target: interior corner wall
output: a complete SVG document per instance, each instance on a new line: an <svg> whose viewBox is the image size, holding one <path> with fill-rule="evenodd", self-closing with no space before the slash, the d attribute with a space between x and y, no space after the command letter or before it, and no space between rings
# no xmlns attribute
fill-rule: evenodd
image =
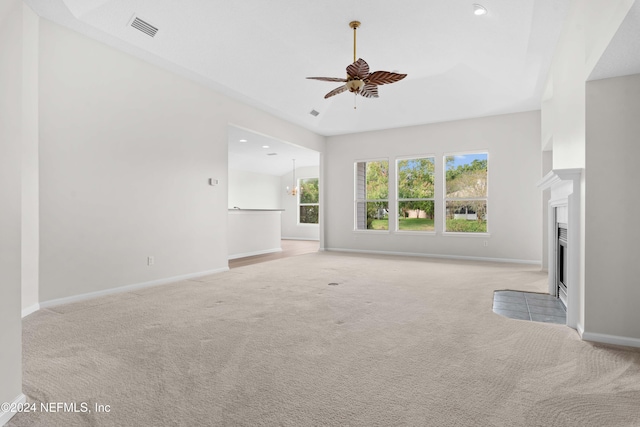
<svg viewBox="0 0 640 427"><path fill-rule="evenodd" d="M549 227L548 208L548 204L551 198L551 189L547 189L542 192L542 201L541 210L543 226L542 229L546 231ZM543 231L542 236L542 271L548 271L548 258L549 254L548 239L548 233ZM546 176L552 169L552 151L542 151L542 176Z"/></svg>
<svg viewBox="0 0 640 427"><path fill-rule="evenodd" d="M41 18L39 39L40 271L40 303L112 290L119 287L152 283L223 270L228 267L227 229L228 203L228 125L234 124L318 151L323 151L325 138L223 95L207 87ZM209 178L220 179L220 186L209 186ZM148 256L156 258L153 266L146 265Z"/></svg>
<svg viewBox="0 0 640 427"><path fill-rule="evenodd" d="M586 252L593 239L587 239L586 223L587 207L586 203L588 187L597 179L595 171L586 170L587 164L587 135L588 121L586 115L587 108L586 82L636 0L593 0L588 2L573 0L560 39L556 48L546 84L547 95L542 105L544 149L547 141L552 141L553 159L553 169L576 168L586 168L581 181L580 234L580 241L585 243L580 247L579 286L580 298L579 307L585 307L585 311L580 311L580 324L584 326L590 323L590 315L586 310L586 299L594 284L587 289L585 285L587 256Z"/></svg>
<svg viewBox="0 0 640 427"><path fill-rule="evenodd" d="M0 402L13 402L22 396L22 361L21 288L21 190L22 112L22 74L23 6L20 0L9 0L0 7L0 95L0 165L0 262ZM10 419L10 413L0 409L0 425Z"/></svg>
<svg viewBox="0 0 640 427"><path fill-rule="evenodd" d="M291 187L294 173L290 172L280 177L281 199L281 205L284 210L282 213L282 237L286 239L311 240L319 240L320 237L319 224L298 224L298 196L294 197L287 194L284 190L287 186ZM319 166L312 166L310 167L304 167L296 168L296 180L307 178L319 178ZM322 192L321 186L319 191Z"/></svg>
<svg viewBox="0 0 640 427"><path fill-rule="evenodd" d="M332 169L325 174L325 203L324 212L326 216L325 249L400 253L501 260L540 263L542 238L541 195L535 184L541 179L540 111L529 112L356 134L328 137L325 156ZM395 161L397 157L436 155L436 235L414 233L354 231L354 163L358 161L384 158L390 161L390 200L395 199ZM446 235L442 234L443 155L487 149L489 156L489 195L488 216L489 235Z"/></svg>
<svg viewBox="0 0 640 427"><path fill-rule="evenodd" d="M542 104L543 130L543 146L549 140L553 140L553 169L585 168L585 82L631 7L635 0L592 0L588 2L580 0L573 0L560 38L557 45L547 81L547 91L549 95Z"/></svg>
<svg viewBox="0 0 640 427"><path fill-rule="evenodd" d="M22 171L22 198L21 202L22 212L21 216L22 220L21 228L22 238L22 306L23 316L37 310L39 306L39 160L38 101L38 42L39 18L28 5L23 5L23 31L22 50L23 54L22 81L22 157L21 161Z"/></svg>
<svg viewBox="0 0 640 427"><path fill-rule="evenodd" d="M638 244L640 237L636 213L640 211L637 182L638 159L640 159L640 145L638 141L640 129L640 74L622 77L587 82L586 174L586 194L585 313L585 332L635 339L640 346L640 287L637 282L640 275L640 250Z"/></svg>

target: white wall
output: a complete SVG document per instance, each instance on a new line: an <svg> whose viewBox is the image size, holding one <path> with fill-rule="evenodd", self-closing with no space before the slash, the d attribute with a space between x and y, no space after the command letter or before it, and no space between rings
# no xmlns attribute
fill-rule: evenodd
<svg viewBox="0 0 640 427"><path fill-rule="evenodd" d="M319 240L320 233L318 224L298 224L298 196L290 196L284 190L287 186L291 187L293 182L293 173L291 172L280 177L280 186L282 190L280 194L281 200L281 205L284 210L282 214L282 235L284 239L315 240ZM296 180L308 178L319 178L319 166L305 167L296 168ZM321 186L320 192L324 191Z"/></svg>
<svg viewBox="0 0 640 427"><path fill-rule="evenodd" d="M541 196L535 184L541 177L540 112L523 113L490 117L358 134L328 137L325 155L330 169L325 170L325 212L327 225L325 249L377 251L520 261L540 263L542 222L540 206ZM387 158L392 166L398 156L436 155L436 175L441 177L443 173L442 156L452 152L462 152L488 149L489 155L489 236L446 236L442 234L442 225L436 220L436 235L412 234L389 232L354 231L354 162L361 160ZM442 180L436 189L436 212L442 212ZM390 183L395 182L395 168L391 167ZM395 197L395 189L393 183L390 188L390 199Z"/></svg>
<svg viewBox="0 0 640 427"><path fill-rule="evenodd" d="M234 170L230 169L228 175L228 208L231 209L237 206L243 209L281 209L281 194L282 190L280 177L276 176L252 172Z"/></svg>
<svg viewBox="0 0 640 427"><path fill-rule="evenodd" d="M554 169L575 168L584 168L585 161L585 82L635 0L573 0L566 23L556 49L546 86L545 101L542 105L545 126L542 130L542 141L543 149L551 139L553 151L553 165Z"/></svg>
<svg viewBox="0 0 640 427"><path fill-rule="evenodd" d="M21 195L22 105L22 74L23 6L21 1L11 0L3 3L0 12L0 201L0 213L0 402L12 402L21 396L22 383L21 346ZM0 409L0 426L9 419L9 413L4 413Z"/></svg>
<svg viewBox="0 0 640 427"><path fill-rule="evenodd" d="M637 224L637 214L640 210L640 199L638 195L638 173L640 154L639 134L640 130L640 75L629 76L588 82L586 93L587 104L586 151L586 222L585 333L634 338L640 345L640 289L638 285L640 276L640 246L640 229Z"/></svg>
<svg viewBox="0 0 640 427"><path fill-rule="evenodd" d="M284 140L295 140L299 145L318 151L323 151L324 138L258 110L230 99L214 91L45 20L41 20L39 65L40 177L40 302L227 268L227 211L228 207L227 128L230 123ZM220 178L220 186L208 186L208 178ZM147 256L155 256L155 266L147 267Z"/></svg>
<svg viewBox="0 0 640 427"><path fill-rule="evenodd" d="M548 230L548 204L551 198L551 189L545 189L542 194L542 204L541 208L542 222L542 230ZM548 233L543 232L542 241L542 271L548 271L549 266L548 259L549 254L548 241ZM542 151L542 176L546 176L552 169L552 151Z"/></svg>
<svg viewBox="0 0 640 427"><path fill-rule="evenodd" d="M542 105L543 124L541 145L545 149L553 149L553 169L576 168L585 168L587 162L586 155L586 129L590 126L587 122L586 111L591 107L587 105L586 92L586 81L605 51L628 12L636 0L591 0L587 2L579 0L573 0L562 35L557 46L546 85L545 100ZM594 183L599 177L595 172L586 170L581 184L580 241L584 243L580 249L579 284L580 290L579 314L580 324L585 328L591 321L590 314L585 312L586 300L591 298L586 294L593 291L594 286L608 286L608 281L598 284L592 283L586 290L586 249L593 243L587 238L586 225L587 209L586 205L588 184L585 177L590 176L589 182Z"/></svg>
<svg viewBox="0 0 640 427"><path fill-rule="evenodd" d="M38 309L39 295L39 191L38 100L38 42L39 18L28 6L23 5L23 38L22 42L23 54L23 67L22 78L23 82L22 115L22 260L22 310L24 316Z"/></svg>

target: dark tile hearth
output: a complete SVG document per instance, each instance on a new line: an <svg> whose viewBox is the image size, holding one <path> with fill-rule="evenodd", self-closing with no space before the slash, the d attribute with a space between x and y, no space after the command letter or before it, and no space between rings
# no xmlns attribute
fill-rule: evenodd
<svg viewBox="0 0 640 427"><path fill-rule="evenodd" d="M560 324L566 324L566 310L559 298L546 294L507 290L498 290L494 291L493 308L493 312L508 318Z"/></svg>

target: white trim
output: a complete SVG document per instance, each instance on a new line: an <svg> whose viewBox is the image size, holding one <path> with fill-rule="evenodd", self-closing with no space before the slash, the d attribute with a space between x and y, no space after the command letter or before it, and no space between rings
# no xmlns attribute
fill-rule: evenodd
<svg viewBox="0 0 640 427"><path fill-rule="evenodd" d="M562 181L579 180L583 169L577 168L571 169L559 169L553 170L548 173L536 184L541 190L545 190Z"/></svg>
<svg viewBox="0 0 640 427"><path fill-rule="evenodd" d="M29 307L22 309L22 313L21 314L22 318L24 318L40 309L40 304L38 303L35 304Z"/></svg>
<svg viewBox="0 0 640 427"><path fill-rule="evenodd" d="M551 295L556 295L557 233L557 207L567 207L568 247L567 264L567 326L577 329L579 323L580 313L584 313L584 306L581 300L581 288L583 269L580 256L581 240L581 180L583 169L553 169L536 184L542 190L551 188L551 194L547 209L548 223L547 227L548 245L548 290Z"/></svg>
<svg viewBox="0 0 640 427"><path fill-rule="evenodd" d="M252 256L260 255L264 254L280 252L282 251L282 248L271 248L273 249L269 249L251 252L236 254L229 256L228 259L230 260Z"/></svg>
<svg viewBox="0 0 640 427"><path fill-rule="evenodd" d="M180 281L224 272L229 270L228 266L224 268L177 276L129 285L93 292L66 297L40 302L40 308L46 308L94 298L113 294L127 292L144 288L167 284Z"/></svg>
<svg viewBox="0 0 640 427"><path fill-rule="evenodd" d="M296 237L283 237L285 236L281 237L281 240L290 240L309 241L315 241L319 242L320 239L318 238L314 238Z"/></svg>
<svg viewBox="0 0 640 427"><path fill-rule="evenodd" d="M4 411L0 410L0 427L5 425L17 412ZM11 402L10 405L17 405L21 404L26 403L27 399L25 395L21 394Z"/></svg>
<svg viewBox="0 0 640 427"><path fill-rule="evenodd" d="M451 232L443 231L441 235L443 236L454 237L490 237L492 233L486 232Z"/></svg>
<svg viewBox="0 0 640 427"><path fill-rule="evenodd" d="M423 236L427 235L428 236L436 236L437 234L435 230L426 230L422 231L412 230L393 230L393 233L397 235L408 235Z"/></svg>
<svg viewBox="0 0 640 427"><path fill-rule="evenodd" d="M445 259L462 260L474 261L497 262L503 263L526 264L542 266L541 260L527 260L513 259L495 258L477 257L465 256L420 253L402 252L378 251L336 248L324 248L325 251L336 252L359 253L365 254L416 257Z"/></svg>
<svg viewBox="0 0 640 427"><path fill-rule="evenodd" d="M614 335L586 332L583 331L581 335L582 339L586 341L603 343L623 346L640 348L640 339L636 338L628 337L616 336Z"/></svg>

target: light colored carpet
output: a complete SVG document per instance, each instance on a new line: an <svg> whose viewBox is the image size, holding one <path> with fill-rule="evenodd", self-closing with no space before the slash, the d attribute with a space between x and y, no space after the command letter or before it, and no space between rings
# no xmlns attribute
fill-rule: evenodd
<svg viewBox="0 0 640 427"><path fill-rule="evenodd" d="M34 313L24 320L24 391L30 402L69 402L110 405L110 413L17 413L8 426L546 426L640 426L640 351L581 342L576 332L566 326L508 319L492 313L492 292L498 288L545 292L546 276L530 266L327 253L317 253L238 268L218 275L58 307Z"/></svg>

